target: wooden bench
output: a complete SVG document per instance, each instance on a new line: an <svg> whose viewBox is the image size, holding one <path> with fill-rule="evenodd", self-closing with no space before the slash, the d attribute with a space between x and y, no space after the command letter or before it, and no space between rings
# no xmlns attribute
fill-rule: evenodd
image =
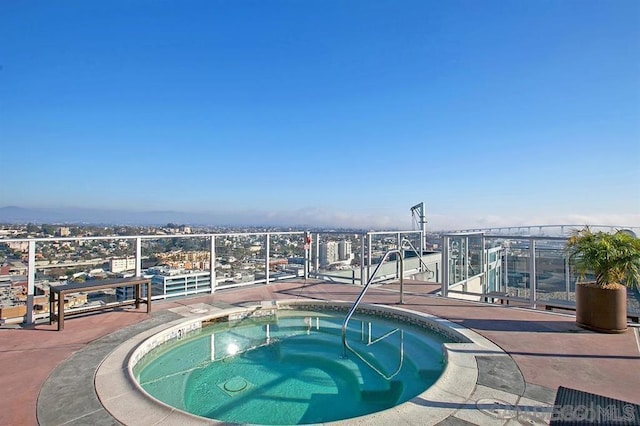
<svg viewBox="0 0 640 426"><path fill-rule="evenodd" d="M109 309L129 305L135 305L136 309L140 308L140 303L146 303L147 307L147 313L151 313L151 292L150 279L139 277L129 278L85 281L80 283L72 283L59 286L51 286L49 293L49 305L50 319L49 324L56 320L58 324L58 331L64 329L64 322L65 316L81 315L89 312ZM65 295L73 293L94 291L120 287L129 287L131 286L135 287L135 298L131 300L98 306L65 313L64 308ZM146 285L146 298L142 298L141 286Z"/></svg>
<svg viewBox="0 0 640 426"><path fill-rule="evenodd" d="M572 311L576 310L575 302L571 301L559 300L538 300L538 304L544 305L545 310L551 311L554 309L560 309ZM638 323L640 322L640 313L628 312L626 317L633 322Z"/></svg>

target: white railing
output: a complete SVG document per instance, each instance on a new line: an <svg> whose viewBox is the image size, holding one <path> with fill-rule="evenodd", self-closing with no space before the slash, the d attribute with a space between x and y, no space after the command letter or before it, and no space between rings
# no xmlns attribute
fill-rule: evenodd
<svg viewBox="0 0 640 426"><path fill-rule="evenodd" d="M102 246L121 247L126 257L135 259L129 275L142 276L147 272L142 262L151 255L167 254L154 252L151 247L161 241L170 239L195 241L206 254L206 265L197 272L210 271L210 285L195 285L190 287L186 279L184 283L173 282L173 292L168 293L166 283L163 291L158 291L165 276L157 275L152 299L161 299L199 294L213 293L217 290L248 285L267 284L284 279L312 277L332 281L362 284L369 275L370 268L378 265L375 256L377 250L400 247L402 240L408 238L423 241L422 231L403 231L347 233L329 232L310 233L306 231L284 231L275 232L217 233L154 235L124 235L69 237L49 237L0 239L0 244L26 244L26 307L25 322L32 323L38 318L46 317L45 312L36 312L36 281L47 277L47 271L56 268L67 270L73 265L85 270L92 264L98 266L118 257L108 252L96 260L88 262L89 253L84 254L82 259L69 260L65 252L77 250L92 243L101 242ZM321 256L321 247L342 245L342 257L351 261L346 271L327 271L321 261L326 261L327 255ZM217 265L217 259L222 256L229 258L244 255L245 260L252 273L243 276L241 268L233 270L240 278L226 277L221 265ZM388 262L383 267L384 279L398 278L399 271L394 262ZM274 265L286 258L298 261L297 270L290 264L279 269ZM421 261L415 259L412 271L421 271ZM46 255L52 258L48 261L35 259ZM166 277L168 283L171 277Z"/></svg>
<svg viewBox="0 0 640 426"><path fill-rule="evenodd" d="M443 276L441 294L445 296L460 297L479 301L490 295L489 299L514 301L522 306L536 308L548 301L560 301L571 302L575 301L576 276L569 264L564 249L568 236L531 236L492 234L481 232L462 232L443 235ZM640 302L635 291L629 291L628 308L629 312L640 312ZM629 228L611 227L614 231Z"/></svg>

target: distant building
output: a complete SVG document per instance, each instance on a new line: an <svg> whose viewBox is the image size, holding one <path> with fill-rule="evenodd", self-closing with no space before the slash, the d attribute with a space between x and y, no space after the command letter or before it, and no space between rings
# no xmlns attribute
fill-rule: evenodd
<svg viewBox="0 0 640 426"><path fill-rule="evenodd" d="M343 240L338 243L338 252L339 260L341 261L345 261L345 260L349 261L353 259L352 245L351 241L350 241Z"/></svg>
<svg viewBox="0 0 640 426"><path fill-rule="evenodd" d="M68 227L59 227L56 232L56 235L62 237L66 237L70 236L70 228Z"/></svg>
<svg viewBox="0 0 640 426"><path fill-rule="evenodd" d="M113 273L117 273L134 270L136 269L136 257L128 257L126 258L113 258L109 260L110 271Z"/></svg>
<svg viewBox="0 0 640 426"><path fill-rule="evenodd" d="M339 260L339 256L338 243L334 241L328 241L321 244L320 249L320 265L325 268Z"/></svg>
<svg viewBox="0 0 640 426"><path fill-rule="evenodd" d="M181 296L211 291L211 276L210 272L196 272L177 275L156 275L152 277L152 295L162 295L166 297Z"/></svg>
<svg viewBox="0 0 640 426"><path fill-rule="evenodd" d="M23 262L19 261L10 261L0 266L0 274L5 275L22 275L26 276L27 272L27 264Z"/></svg>
<svg viewBox="0 0 640 426"><path fill-rule="evenodd" d="M5 243L12 250L22 252L26 252L28 251L29 243L28 241L14 241Z"/></svg>
<svg viewBox="0 0 640 426"><path fill-rule="evenodd" d="M128 286L126 287L117 287L115 292L116 300L120 302L128 300L133 300L135 297L135 286ZM147 295L147 286L144 284L141 288L141 297L145 298Z"/></svg>
<svg viewBox="0 0 640 426"><path fill-rule="evenodd" d="M154 274L151 278L152 296L159 296L170 297L183 296L201 293L210 293L211 289L211 276L210 272L196 272L186 273L183 271L178 272L175 270L166 270L162 273ZM128 297L133 298L133 286L130 291L125 288L117 289L118 300L122 300L121 297ZM161 272L156 267L154 272Z"/></svg>
<svg viewBox="0 0 640 426"><path fill-rule="evenodd" d="M321 267L326 268L335 263L349 263L353 258L352 245L351 241L343 240L338 242L334 241L328 241L320 245L320 263Z"/></svg>

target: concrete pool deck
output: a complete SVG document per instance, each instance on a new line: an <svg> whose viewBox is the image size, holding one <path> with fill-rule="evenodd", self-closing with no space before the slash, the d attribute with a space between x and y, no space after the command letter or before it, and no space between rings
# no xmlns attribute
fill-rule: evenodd
<svg viewBox="0 0 640 426"><path fill-rule="evenodd" d="M448 400L415 400L410 403L426 411L448 410L449 414L436 423L441 425L496 424L535 424L549 418L556 388L560 385L640 404L640 353L637 328L630 328L626 333L615 335L593 333L576 327L572 316L496 305L489 305L433 296L434 284L406 280L403 308L444 318L475 331L500 347L507 355L474 354L477 376L466 400L452 394ZM216 292L212 295L155 303L152 315L136 310L107 312L70 319L62 332L55 331L56 325L43 324L22 328L0 330L0 382L5 393L0 401L0 425L119 424L103 407L95 391L94 377L101 362L122 343L150 329L199 312L203 306L222 308L273 300L297 298L322 300L353 301L362 288L358 286L310 281L306 283L298 281ZM386 285L370 289L362 302L398 306L398 285ZM395 424L434 424L418 414L398 413ZM129 424L170 424L170 417L153 418L138 412L138 420ZM360 424L371 424L373 420L367 417Z"/></svg>

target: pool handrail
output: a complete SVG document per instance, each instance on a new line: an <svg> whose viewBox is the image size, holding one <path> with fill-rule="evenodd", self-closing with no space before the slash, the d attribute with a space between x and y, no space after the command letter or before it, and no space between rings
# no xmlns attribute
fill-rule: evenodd
<svg viewBox="0 0 640 426"><path fill-rule="evenodd" d="M348 323L375 277L378 271L390 254L396 253L400 262L400 304L403 304L403 282L404 268L402 252L398 249L390 249L385 253L361 292L348 312L343 323L341 333L343 348L342 358L347 358L347 349L351 352L372 369L386 380L389 380L399 373L400 369L402 368L404 355L402 332L401 334L400 357L400 362L398 368L390 375L386 375L373 365L348 344L346 337L346 332Z"/></svg>
<svg viewBox="0 0 640 426"><path fill-rule="evenodd" d="M404 246L405 243L416 253L420 263L430 275L430 279L434 277L434 272L430 269L424 261L423 258L423 253L418 253L418 251L409 239L404 238L402 239L401 248L404 250L406 250Z"/></svg>

